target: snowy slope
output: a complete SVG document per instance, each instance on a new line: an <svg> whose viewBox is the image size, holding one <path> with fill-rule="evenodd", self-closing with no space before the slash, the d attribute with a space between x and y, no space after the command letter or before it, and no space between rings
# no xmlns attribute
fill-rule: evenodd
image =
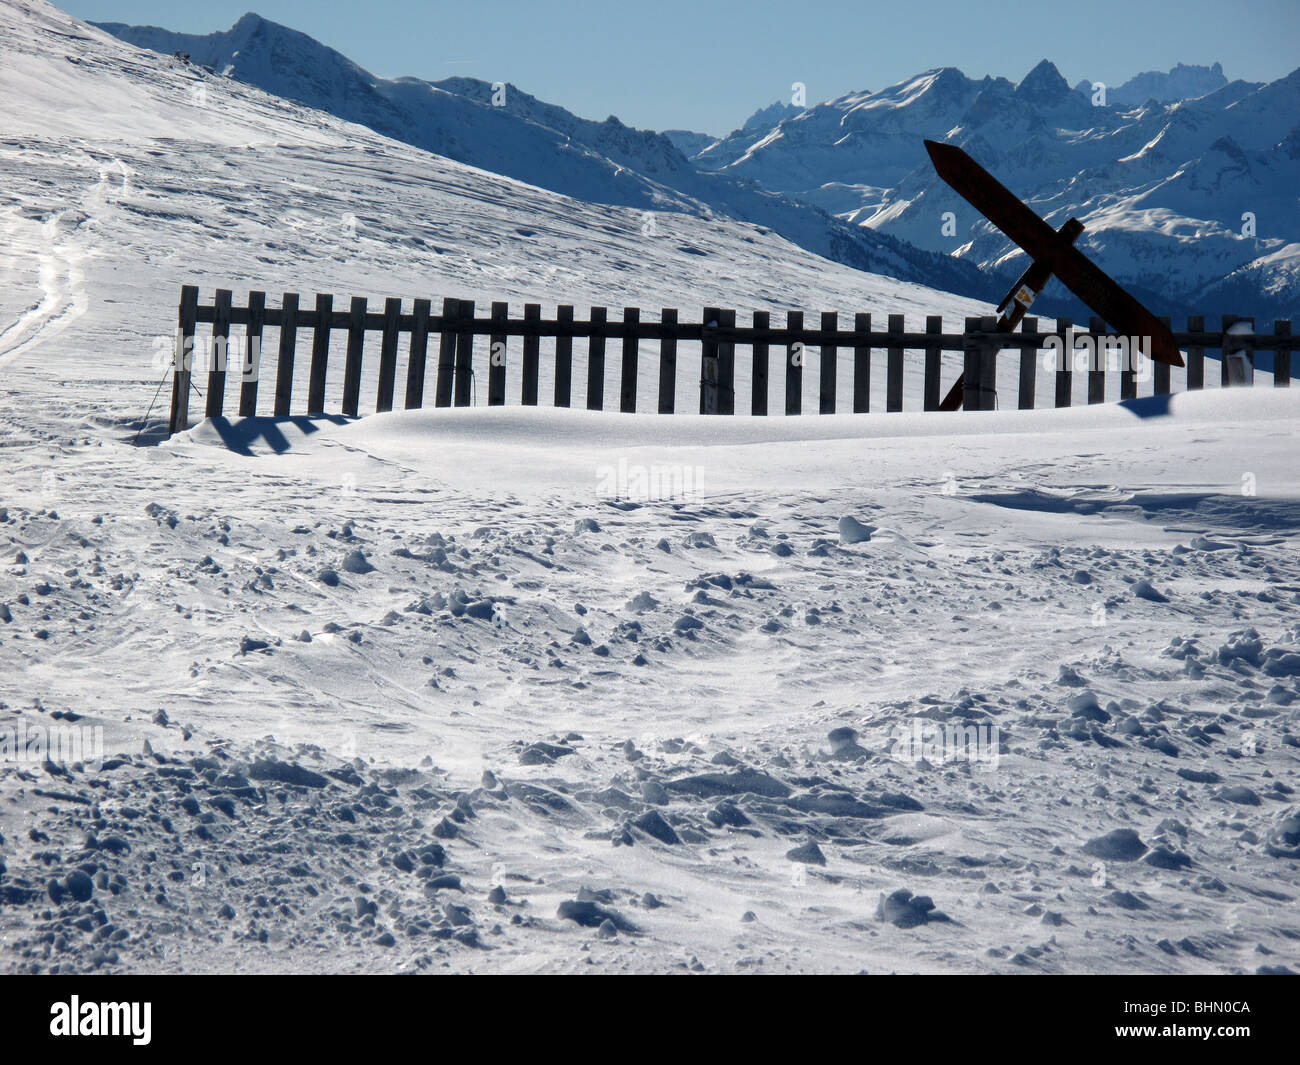
<svg viewBox="0 0 1300 1065"><path fill-rule="evenodd" d="M173 33L159 28L106 24L102 27L125 41L168 55L179 52L211 71L366 126L382 134L455 160L576 198L604 204L729 217L767 227L806 250L852 267L996 301L998 283L944 255L915 249L891 237L850 226L810 206L764 192L752 182L727 175L700 173L665 135L628 128L612 116L601 123L579 118L507 84L498 93L491 83L471 78L451 78L434 84L416 78L380 79L304 34L249 13L228 31L200 36Z"/></svg>
<svg viewBox="0 0 1300 1065"><path fill-rule="evenodd" d="M950 253L988 269L1023 264L1023 254L942 183L923 154L922 138L958 142L1055 226L1074 215L1086 224L1081 245L1096 261L1166 314L1231 312L1291 318L1300 308L1300 293L1288 282L1254 264L1300 238L1299 161L1294 146L1300 123L1300 71L1267 85L1194 79L1187 71L1170 73L1162 93L1191 93L1165 105L1147 97L1132 103L1118 90L1101 107L1070 87L1046 59L1017 84L1000 78L970 79L954 68L934 70L876 92L855 93L816 105L760 134L742 130L702 151L696 161L808 200L844 218L902 238L919 247ZM1232 276L1235 302L1223 307L1201 304L1201 293ZM939 220L947 210L956 213L956 235L945 234ZM1255 217L1255 233L1246 233L1243 214Z"/></svg>
<svg viewBox="0 0 1300 1065"><path fill-rule="evenodd" d="M205 422L162 446L131 446L169 340L179 283L358 293L674 305L977 313L972 303L839 267L745 224L672 212L645 234L640 209L583 203L434 156L256 90L138 51L43 4L0 3L4 282L0 287L0 677L0 730L103 729L102 758L0 757L0 969L9 972L155 971L1250 972L1300 968L1293 918L1300 863L1300 680L1297 392L1262 388L1060 411L746 419L483 408L338 419ZM999 730L981 759L950 761L901 742L919 729L958 724Z"/></svg>

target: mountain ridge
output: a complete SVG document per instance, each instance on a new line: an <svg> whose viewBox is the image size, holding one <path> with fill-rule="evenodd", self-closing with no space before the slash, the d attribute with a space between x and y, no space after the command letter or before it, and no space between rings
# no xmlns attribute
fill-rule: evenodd
<svg viewBox="0 0 1300 1065"><path fill-rule="evenodd" d="M1235 313L1291 317L1300 306L1300 212L1292 190L1300 184L1300 167L1291 148L1300 129L1300 71L1266 84L1227 80L1220 64L1141 73L1110 92L1102 107L1044 57L1018 83L1002 77L971 78L955 67L936 67L879 90L854 92L803 108L778 102L756 110L739 129L718 140L689 130L658 132L579 117L516 88L468 77L380 79L312 37L250 13L225 32L197 36L107 22L99 27L130 43L164 52L187 51L196 63L452 159L590 202L708 216L716 213L770 228L796 245L849 266L993 301L1026 263L1021 252L937 178L921 147L924 138L958 143L1054 226L1074 215L1086 225L1079 247L1158 313L1178 315L1219 311L1202 305L1207 293L1232 292ZM1043 313L1081 313L1081 304L1054 282L1039 305ZM1164 103L1150 95L1194 94Z"/></svg>
<svg viewBox="0 0 1300 1065"><path fill-rule="evenodd" d="M612 116L601 122L583 119L510 85L457 76L434 82L412 77L381 79L310 36L250 13L228 30L206 35L177 34L155 27L134 27L119 23L96 23L97 27L130 44L166 54L189 54L189 61L296 102L315 107L421 149L589 202L654 211L678 211L706 217L716 214L766 227L806 250L857 269L983 299L994 299L1002 281L941 253L918 249L890 234L875 233L831 216L818 206L775 194L746 176L706 172L690 163L669 137L657 132L632 129Z"/></svg>

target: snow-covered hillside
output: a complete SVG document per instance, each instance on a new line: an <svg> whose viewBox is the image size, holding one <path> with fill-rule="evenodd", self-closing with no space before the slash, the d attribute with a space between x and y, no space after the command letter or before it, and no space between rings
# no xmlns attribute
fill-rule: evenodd
<svg viewBox="0 0 1300 1065"><path fill-rule="evenodd" d="M1293 460L1300 392L1258 388L1054 411L734 419L481 407L341 418L205 421L166 443L135 436L170 349L179 284L301 291L609 305L747 308L974 314L986 306L836 265L755 226L724 218L586 203L400 144L363 127L129 45L40 3L0 2L0 390L0 970L8 972L791 972L1256 972L1300 969L1293 915L1299 869L1300 483ZM72 758L49 744L68 735L88 745Z"/></svg>
<svg viewBox="0 0 1300 1065"><path fill-rule="evenodd" d="M307 35L249 13L228 31L200 36L174 33L160 28L105 24L102 28L131 43L168 55L179 53L216 76L236 80L366 126L381 134L458 161L589 202L737 219L767 228L809 251L845 265L970 296L997 300L999 282L941 253L923 251L891 237L846 224L809 205L766 192L750 180L703 172L688 162L669 136L628 128L612 116L601 123L579 118L507 84L499 86L472 78L450 78L433 84L416 78L380 79Z"/></svg>
<svg viewBox="0 0 1300 1065"><path fill-rule="evenodd" d="M1080 246L1158 311L1175 315L1243 313L1265 318L1295 316L1300 310L1295 270L1264 262L1300 241L1300 152L1300 70L1271 84L1229 83L1165 105L1148 97L1130 105L1124 91L1110 94L1104 103L1073 89L1046 59L1017 84L1001 78L970 79L953 67L933 70L882 90L850 94L809 108L760 133L744 129L708 147L694 161L726 173L752 178L770 189L808 200L844 218L931 250L947 252L988 269L1023 265L1023 254L937 178L921 146L924 137L960 144L1055 226L1075 215L1087 225ZM1176 70L1161 82L1162 92L1207 90L1215 81ZM944 231L944 213L956 213L955 233ZM1223 296L1231 304L1206 304Z"/></svg>

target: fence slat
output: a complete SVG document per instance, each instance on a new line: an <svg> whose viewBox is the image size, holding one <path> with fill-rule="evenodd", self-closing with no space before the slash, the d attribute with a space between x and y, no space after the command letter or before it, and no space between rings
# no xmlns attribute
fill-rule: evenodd
<svg viewBox="0 0 1300 1065"><path fill-rule="evenodd" d="M344 416L356 417L359 412L359 397L364 349L367 297L352 297L350 305L350 310L342 402Z"/></svg>
<svg viewBox="0 0 1300 1065"><path fill-rule="evenodd" d="M870 411L871 352L871 346L865 342L855 343L854 350L853 402L853 412L858 413L865 413ZM871 313L860 312L855 315L855 332L861 334L871 332Z"/></svg>
<svg viewBox="0 0 1300 1065"><path fill-rule="evenodd" d="M901 412L903 408L903 382L904 348L892 345L888 348L887 361L886 402L886 412ZM888 332L892 334L902 334L905 328L904 315L891 313L888 317Z"/></svg>
<svg viewBox="0 0 1300 1065"><path fill-rule="evenodd" d="M768 410L769 364L769 343L756 341L753 345L752 358L751 401L751 416L765 416ZM767 329L770 325L770 313L759 311L753 313L753 325L755 329Z"/></svg>
<svg viewBox="0 0 1300 1065"><path fill-rule="evenodd" d="M785 381L785 415L799 415L802 411L802 388L803 366L805 359L804 345L796 340L787 343ZM796 332L803 329L803 311L789 311L787 315L787 329Z"/></svg>
<svg viewBox="0 0 1300 1065"><path fill-rule="evenodd" d="M295 293L284 293L282 301L281 319L274 407L274 416L285 417L290 414L295 356L299 295Z"/></svg>
<svg viewBox="0 0 1300 1065"><path fill-rule="evenodd" d="M620 413L634 413L636 409L637 395L637 382L639 355L639 339L634 329L639 323L639 309L635 307L625 307L623 313L623 322L632 328L632 332L624 336L622 344L620 388Z"/></svg>
<svg viewBox="0 0 1300 1065"><path fill-rule="evenodd" d="M256 415L256 410L261 363L262 334L265 321L265 293L261 291L250 291L248 303L248 322L245 328L245 340L239 410L240 417L252 417Z"/></svg>
<svg viewBox="0 0 1300 1065"><path fill-rule="evenodd" d="M587 389L586 405L588 410L603 410L604 404L606 337L602 329L607 319L607 309L603 307L591 307L590 318L593 325L593 332L589 340L588 350Z"/></svg>
<svg viewBox="0 0 1300 1065"><path fill-rule="evenodd" d="M439 337L439 357L435 385L435 407L447 407L452 405L455 373L455 358L457 338L455 322L460 310L460 299L448 297L443 299L442 310L443 327Z"/></svg>
<svg viewBox="0 0 1300 1065"><path fill-rule="evenodd" d="M315 318L309 379L308 414L324 412L328 352L331 332L332 302L332 294L317 294L315 302Z"/></svg>
<svg viewBox="0 0 1300 1065"><path fill-rule="evenodd" d="M1087 372L1087 404L1104 403L1105 393L1105 355L1100 342L1100 336L1105 333L1105 323L1102 318L1093 316L1089 321L1089 330L1094 338L1093 350L1094 358Z"/></svg>
<svg viewBox="0 0 1300 1065"><path fill-rule="evenodd" d="M475 312L475 300L461 300L459 304L458 318L462 325L456 336L456 356L454 378L454 405L458 407L470 406L474 397L474 389L473 350L475 334L465 328L464 323L473 319Z"/></svg>
<svg viewBox="0 0 1300 1065"><path fill-rule="evenodd" d="M222 417L229 355L229 339L232 291L218 288L215 295L213 325L206 402L206 417Z"/></svg>
<svg viewBox="0 0 1300 1065"><path fill-rule="evenodd" d="M1137 398L1137 382L1136 359L1133 352L1129 352L1126 361L1128 365L1121 365L1120 374L1120 397L1121 401L1133 400ZM1160 393L1160 376L1158 372L1160 368L1164 369L1165 391L1168 392L1169 364L1153 363L1155 368L1153 390L1153 394ZM1168 328L1172 328L1172 318L1162 315L1158 320ZM1127 350L1128 344L1122 346L1122 351Z"/></svg>
<svg viewBox="0 0 1300 1065"><path fill-rule="evenodd" d="M1204 389L1204 347L1192 344L1187 350L1186 387L1188 391ZM1188 321L1188 331L1192 333L1204 333L1204 316L1189 316Z"/></svg>
<svg viewBox="0 0 1300 1065"><path fill-rule="evenodd" d="M1055 378L1055 406L1059 408L1072 406L1072 377L1073 351L1069 339L1070 335L1069 330L1073 323L1071 318L1057 318L1057 331L1061 334L1064 348L1060 363L1057 368Z"/></svg>
<svg viewBox="0 0 1300 1065"><path fill-rule="evenodd" d="M404 405L405 409L422 409L425 382L429 320L431 309L431 299L414 299L411 334L408 357L406 385Z"/></svg>
<svg viewBox="0 0 1300 1065"><path fill-rule="evenodd" d="M538 402L540 347L540 336L524 336L523 342L521 401L523 405L536 406ZM524 304L524 320L530 322L539 322L541 318L541 305L535 304Z"/></svg>
<svg viewBox="0 0 1300 1065"><path fill-rule="evenodd" d="M1158 395L1169 394L1171 390L1171 366L1166 363L1154 362L1153 367L1153 394ZM1131 362L1136 363L1138 356L1138 352L1130 352L1129 357Z"/></svg>
<svg viewBox="0 0 1300 1065"><path fill-rule="evenodd" d="M489 341L488 406L504 405L506 400L506 387L508 344L507 336L502 333L492 333ZM503 322L507 320L509 315L509 307L507 302L493 301L490 315L494 321Z"/></svg>
<svg viewBox="0 0 1300 1065"><path fill-rule="evenodd" d="M198 290L197 286L182 286L182 294L178 312L177 348L174 358L173 386L169 435L188 429L188 409L196 330Z"/></svg>
<svg viewBox="0 0 1300 1065"><path fill-rule="evenodd" d="M982 345L980 353L979 409L991 411L997 408L997 365L1001 347L997 340L993 339ZM980 320L980 329L989 337L996 337L998 321L997 316L983 316Z"/></svg>
<svg viewBox="0 0 1300 1065"><path fill-rule="evenodd" d="M822 344L820 348L819 369L819 414L833 414L836 410L838 348L832 344ZM838 330L838 316L836 312L821 312L821 327L823 331Z"/></svg>
<svg viewBox="0 0 1300 1065"><path fill-rule="evenodd" d="M731 415L735 414L735 341L721 341L718 346L719 368L718 408L720 414ZM736 324L736 311L732 309L724 309L720 311L719 325L725 329L734 329Z"/></svg>
<svg viewBox="0 0 1300 1065"><path fill-rule="evenodd" d="M554 407L569 407L571 403L572 354L573 338L566 336L557 336L555 346ZM561 323L572 323L574 319L574 309L572 305L558 305L557 310L557 321Z"/></svg>
<svg viewBox="0 0 1300 1065"><path fill-rule="evenodd" d="M962 382L963 386L962 409L966 411L980 410L980 389L982 348L978 334L981 327L981 319L977 317L965 317Z"/></svg>
<svg viewBox="0 0 1300 1065"><path fill-rule="evenodd" d="M720 325L721 309L713 307L704 307L701 318L704 334L701 343L701 359L699 409L700 414L718 414L719 345L710 331Z"/></svg>
<svg viewBox="0 0 1300 1065"><path fill-rule="evenodd" d="M936 342L928 344L925 349L923 395L923 410L934 411L938 409L940 404L941 372L941 349ZM932 315L926 317L926 334L942 334L942 316Z"/></svg>
<svg viewBox="0 0 1300 1065"><path fill-rule="evenodd" d="M677 353L677 337L665 337L660 342L659 380L658 387L658 413L674 413ZM663 308L661 312L661 323L675 325L678 319L677 309Z"/></svg>
<svg viewBox="0 0 1300 1065"><path fill-rule="evenodd" d="M1038 350L1026 347L1021 349L1020 357L1018 389L1018 410L1035 409L1036 373L1038 358ZM1038 329L1038 317L1027 317L1022 320L1021 331L1025 333L1036 333Z"/></svg>
<svg viewBox="0 0 1300 1065"><path fill-rule="evenodd" d="M1292 350L1290 346L1279 346L1274 353L1274 387L1289 387L1291 378L1291 358ZM1275 320L1273 330L1275 335L1281 337L1291 337L1291 320Z"/></svg>
<svg viewBox="0 0 1300 1065"><path fill-rule="evenodd" d="M395 387L395 380L399 323L402 302L400 298L387 298L385 302L384 323L382 332L380 361L376 402L376 412L387 412L392 410Z"/></svg>

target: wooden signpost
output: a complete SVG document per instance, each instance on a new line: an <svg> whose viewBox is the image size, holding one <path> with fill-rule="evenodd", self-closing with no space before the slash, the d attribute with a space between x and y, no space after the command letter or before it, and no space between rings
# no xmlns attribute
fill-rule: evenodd
<svg viewBox="0 0 1300 1065"><path fill-rule="evenodd" d="M1029 254L1032 263L999 306L998 332L1013 330L1052 275L1058 277L1064 285L1120 334L1145 339L1149 356L1158 363L1183 366L1183 360L1169 327L1073 246L1084 226L1072 218L1056 231L959 147L926 139L925 146L939 176L1008 237ZM939 407L950 411L959 407L964 389L964 375Z"/></svg>

